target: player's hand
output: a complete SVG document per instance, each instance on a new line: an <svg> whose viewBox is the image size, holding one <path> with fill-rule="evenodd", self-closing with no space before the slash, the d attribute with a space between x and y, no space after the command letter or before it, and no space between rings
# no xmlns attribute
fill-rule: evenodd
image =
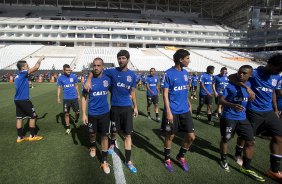
<svg viewBox="0 0 282 184"><path fill-rule="evenodd" d="M275 111L275 115L276 114L279 119L280 117L281 111Z"/></svg>
<svg viewBox="0 0 282 184"><path fill-rule="evenodd" d="M251 90L252 89L248 87L247 90L247 92L249 96L249 101L254 101L255 97L255 93Z"/></svg>
<svg viewBox="0 0 282 184"><path fill-rule="evenodd" d="M173 123L173 116L171 112L169 112L168 114L167 112L166 118L169 123Z"/></svg>
<svg viewBox="0 0 282 184"><path fill-rule="evenodd" d="M136 108L134 108L133 115L135 117L139 116L138 115L138 109Z"/></svg>
<svg viewBox="0 0 282 184"><path fill-rule="evenodd" d="M91 81L87 79L86 83L84 84L84 88L88 93L92 87L92 85Z"/></svg>
<svg viewBox="0 0 282 184"><path fill-rule="evenodd" d="M206 94L211 97L212 97L212 94L208 93Z"/></svg>
<svg viewBox="0 0 282 184"><path fill-rule="evenodd" d="M78 101L82 100L81 99L79 94L77 97Z"/></svg>
<svg viewBox="0 0 282 184"><path fill-rule="evenodd" d="M218 97L218 93L215 93L215 97Z"/></svg>
<svg viewBox="0 0 282 184"><path fill-rule="evenodd" d="M86 125L88 124L88 118L86 114L83 114L82 119L83 124Z"/></svg>
<svg viewBox="0 0 282 184"><path fill-rule="evenodd" d="M241 105L237 104L233 104L232 107L234 109L239 112L241 112L245 110L245 109L246 108Z"/></svg>
<svg viewBox="0 0 282 184"><path fill-rule="evenodd" d="M40 62L44 60L45 58L45 56L40 56L37 62Z"/></svg>
<svg viewBox="0 0 282 184"><path fill-rule="evenodd" d="M59 104L61 104L61 101L59 97L57 100L58 105Z"/></svg>

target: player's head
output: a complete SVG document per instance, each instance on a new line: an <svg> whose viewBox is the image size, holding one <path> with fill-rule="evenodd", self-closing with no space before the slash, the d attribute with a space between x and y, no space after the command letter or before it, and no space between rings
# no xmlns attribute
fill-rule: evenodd
<svg viewBox="0 0 282 184"><path fill-rule="evenodd" d="M69 76L71 74L71 70L70 65L66 64L64 64L63 67L63 71L65 75Z"/></svg>
<svg viewBox="0 0 282 184"><path fill-rule="evenodd" d="M222 67L220 71L220 74L223 75L227 75L227 68L226 67Z"/></svg>
<svg viewBox="0 0 282 184"><path fill-rule="evenodd" d="M209 65L206 70L208 72L206 73L213 74L214 72L215 67L210 65Z"/></svg>
<svg viewBox="0 0 282 184"><path fill-rule="evenodd" d="M152 76L155 75L155 70L156 72L155 68L151 68L149 72L151 76L152 74Z"/></svg>
<svg viewBox="0 0 282 184"><path fill-rule="evenodd" d="M240 67L237 73L237 77L240 82L246 82L249 78L250 77L251 77L253 70L252 66L248 65L244 65Z"/></svg>
<svg viewBox="0 0 282 184"><path fill-rule="evenodd" d="M187 50L183 49L178 49L180 50L177 50L173 56L173 58L175 65L179 65L179 63L181 67L187 67L190 62L190 54Z"/></svg>
<svg viewBox="0 0 282 184"><path fill-rule="evenodd" d="M24 70L28 70L29 68L29 67L26 61L22 60L21 60L17 62L17 66L18 70L21 70L19 71Z"/></svg>
<svg viewBox="0 0 282 184"><path fill-rule="evenodd" d="M269 59L266 66L266 70L271 74L278 74L282 72L282 54L278 54L274 55L271 57Z"/></svg>
<svg viewBox="0 0 282 184"><path fill-rule="evenodd" d="M102 59L98 57L94 59L93 62L93 72L94 76L99 76L102 72L104 67L104 63L103 59Z"/></svg>
<svg viewBox="0 0 282 184"><path fill-rule="evenodd" d="M126 50L121 50L117 53L117 57L118 63L121 69L122 68L126 68L129 60L130 56L129 52Z"/></svg>

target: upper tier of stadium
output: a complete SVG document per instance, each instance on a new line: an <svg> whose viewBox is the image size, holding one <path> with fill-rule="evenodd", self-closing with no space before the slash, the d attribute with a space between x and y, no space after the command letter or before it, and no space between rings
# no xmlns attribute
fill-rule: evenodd
<svg viewBox="0 0 282 184"><path fill-rule="evenodd" d="M124 49L125 48L103 47L72 47L54 46L32 45L0 45L0 70L17 70L16 65L17 61L22 59L27 61L30 66L33 66L40 56L44 55L45 59L40 68L40 70L49 70L53 71L62 70L62 66L65 64L69 64L75 73L90 69L90 66L94 58L99 57L103 59L107 66L111 66L113 67L118 66L116 55L120 49ZM197 72L205 72L207 66L211 65L215 66L215 73L218 73L223 66L228 68L229 73L235 73L240 66L248 64L254 67L261 65L261 63L254 61L259 59L266 60L266 56L270 56L274 54L274 52L252 53L241 52L229 50L222 50L206 49L193 48L189 49L191 61L187 69L188 71ZM177 48L171 47L164 48L126 48L131 54L129 68L135 71L147 71L151 68L156 68L157 71L165 71L174 65L173 56Z"/></svg>

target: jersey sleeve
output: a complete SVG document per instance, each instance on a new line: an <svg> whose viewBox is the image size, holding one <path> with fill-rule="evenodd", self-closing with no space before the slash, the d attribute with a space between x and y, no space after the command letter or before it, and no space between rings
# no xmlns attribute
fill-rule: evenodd
<svg viewBox="0 0 282 184"><path fill-rule="evenodd" d="M200 82L204 82L204 75L201 75L200 78L199 82L200 80Z"/></svg>
<svg viewBox="0 0 282 184"><path fill-rule="evenodd" d="M109 77L112 77L113 73L113 70L116 68L105 68L103 71L103 73Z"/></svg>
<svg viewBox="0 0 282 184"><path fill-rule="evenodd" d="M134 74L133 73L132 78L133 76L132 83L131 87L136 88L136 75Z"/></svg>
<svg viewBox="0 0 282 184"><path fill-rule="evenodd" d="M77 75L74 75L74 83L78 83L78 79Z"/></svg>
<svg viewBox="0 0 282 184"><path fill-rule="evenodd" d="M275 88L277 90L282 90L282 78L280 78L280 79L277 83L277 84Z"/></svg>
<svg viewBox="0 0 282 184"><path fill-rule="evenodd" d="M57 81L57 86L63 86L61 79L61 77L59 77Z"/></svg>
<svg viewBox="0 0 282 184"><path fill-rule="evenodd" d="M25 77L28 77L28 70L23 70L19 73L21 74Z"/></svg>

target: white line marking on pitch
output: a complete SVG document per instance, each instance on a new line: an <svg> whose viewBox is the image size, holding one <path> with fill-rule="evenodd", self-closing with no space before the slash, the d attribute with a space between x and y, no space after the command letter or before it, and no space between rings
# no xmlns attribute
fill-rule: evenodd
<svg viewBox="0 0 282 184"><path fill-rule="evenodd" d="M123 170L122 163L121 159L120 158L115 151L114 153L113 151L112 157L113 163L113 167L115 178L116 184L126 184L126 182ZM118 145L116 140L116 147L118 150Z"/></svg>

